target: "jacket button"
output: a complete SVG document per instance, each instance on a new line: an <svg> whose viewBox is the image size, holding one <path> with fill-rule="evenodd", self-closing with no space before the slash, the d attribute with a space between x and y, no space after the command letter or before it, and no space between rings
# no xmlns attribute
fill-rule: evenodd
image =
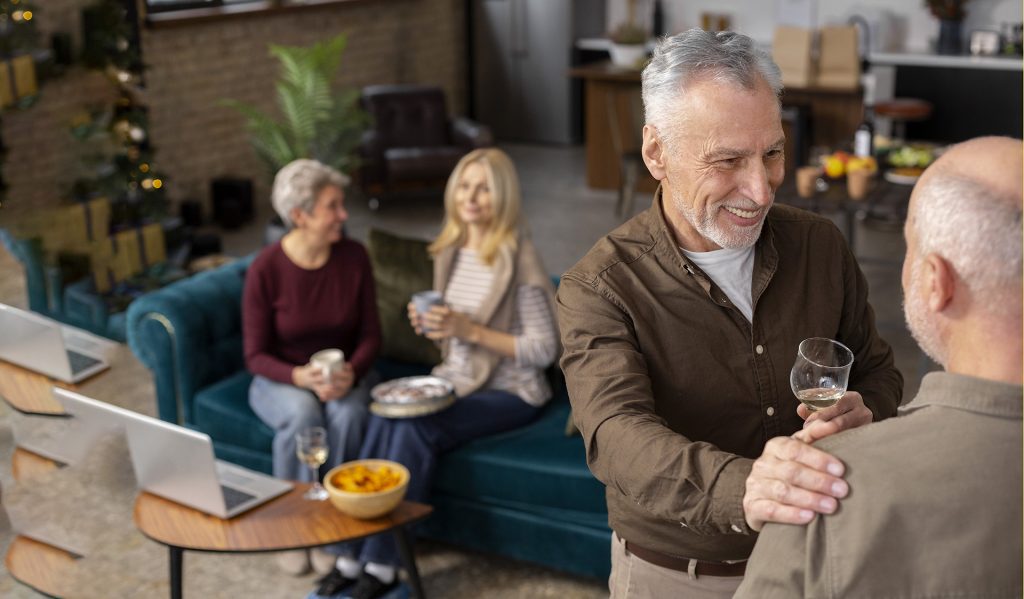
<svg viewBox="0 0 1024 599"><path fill-rule="evenodd" d="M759 355L763 354L764 353L764 349L763 345L758 344L755 348L755 352Z"/></svg>
<svg viewBox="0 0 1024 599"><path fill-rule="evenodd" d="M773 416L775 412L775 411L774 407L768 407L766 410L766 414L769 416Z"/></svg>

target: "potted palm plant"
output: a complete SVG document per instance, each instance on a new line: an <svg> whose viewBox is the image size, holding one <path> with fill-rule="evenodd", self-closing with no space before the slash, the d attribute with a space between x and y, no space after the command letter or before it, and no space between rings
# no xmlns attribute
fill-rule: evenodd
<svg viewBox="0 0 1024 599"><path fill-rule="evenodd" d="M280 61L280 76L275 85L280 117L268 114L249 104L234 100L223 100L221 104L235 109L245 116L251 144L268 169L271 180L278 170L295 159L311 158L347 174L358 166L357 147L370 118L359 105L359 90L336 90L332 87L347 40L345 33L332 38L303 48L270 44L270 54ZM287 231L283 222L275 215L266 229L264 242L270 243L277 240Z"/></svg>
<svg viewBox="0 0 1024 599"><path fill-rule="evenodd" d="M280 61L280 75L275 85L280 116L268 114L249 104L234 100L223 100L222 104L235 109L245 116L251 144L268 169L271 178L283 166L298 158L311 158L344 172L351 172L357 165L357 147L369 119L359 105L359 91L349 89L337 90L332 87L347 40L345 33L305 48L270 44L270 54Z"/></svg>
<svg viewBox="0 0 1024 599"><path fill-rule="evenodd" d="M635 22L635 8L636 0L628 0L628 7L627 20L616 27L608 34L611 45L609 49L611 60L614 65L626 68L637 68L641 66L647 54L647 47L648 31Z"/></svg>

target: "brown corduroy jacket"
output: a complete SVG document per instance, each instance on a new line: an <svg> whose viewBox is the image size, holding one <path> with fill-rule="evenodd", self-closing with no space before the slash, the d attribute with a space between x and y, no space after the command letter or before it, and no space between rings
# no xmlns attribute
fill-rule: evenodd
<svg viewBox="0 0 1024 599"><path fill-rule="evenodd" d="M877 334L866 281L840 231L825 218L779 204L771 208L756 246L752 285L754 316L751 324L723 293L679 248L662 212L660 191L650 208L600 240L579 263L563 275L557 295L565 374L576 423L584 438L590 470L605 484L610 526L629 542L663 553L709 561L746 560L756 539L746 524L741 503L749 470L770 437L793 434L802 424L788 380L800 340L810 337L829 337L845 343L856 354L848 389L860 392L877 421L895 414L904 383L894 364L892 350Z"/></svg>

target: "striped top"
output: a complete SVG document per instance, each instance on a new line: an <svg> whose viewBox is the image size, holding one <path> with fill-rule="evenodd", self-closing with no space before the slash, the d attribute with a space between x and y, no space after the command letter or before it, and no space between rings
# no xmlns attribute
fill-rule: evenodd
<svg viewBox="0 0 1024 599"><path fill-rule="evenodd" d="M543 290L536 287L522 285L516 291L515 303L516 307L511 330L505 331L515 337L515 358L502 358L484 388L502 390L514 393L531 405L541 406L553 395L543 371L555 360L557 352L557 333L549 302ZM494 277L493 271L481 262L475 250L461 249L458 253L444 296L445 303L456 312L474 315L490 291ZM434 374L456 383L467 380L471 353L474 349L471 343L452 337L446 359L434 369Z"/></svg>

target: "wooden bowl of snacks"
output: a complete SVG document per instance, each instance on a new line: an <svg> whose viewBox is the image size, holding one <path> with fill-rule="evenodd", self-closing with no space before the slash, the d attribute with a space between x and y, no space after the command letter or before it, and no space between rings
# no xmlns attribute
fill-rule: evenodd
<svg viewBox="0 0 1024 599"><path fill-rule="evenodd" d="M344 463L330 470L324 480L324 485L329 495L329 499L338 510L350 516L361 519L371 519L383 516L395 509L404 498L410 476L409 471L402 465L394 461L375 459L364 459Z"/></svg>

